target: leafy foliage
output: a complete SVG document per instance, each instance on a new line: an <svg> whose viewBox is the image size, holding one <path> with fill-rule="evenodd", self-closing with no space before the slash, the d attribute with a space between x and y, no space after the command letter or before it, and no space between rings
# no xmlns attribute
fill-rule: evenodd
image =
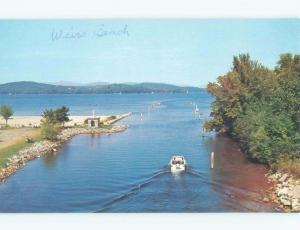
<svg viewBox="0 0 300 230"><path fill-rule="evenodd" d="M7 125L8 119L13 115L13 111L11 106L9 105L1 105L0 108L0 114L6 122L6 127Z"/></svg>
<svg viewBox="0 0 300 230"><path fill-rule="evenodd" d="M43 119L41 123L41 134L43 138L48 140L55 141L59 132L59 128L57 124L53 123L49 120L45 119Z"/></svg>
<svg viewBox="0 0 300 230"><path fill-rule="evenodd" d="M58 122L57 117L56 119L56 114L55 110L51 109L47 109L43 112L42 116L44 120L48 122L53 124L57 124Z"/></svg>
<svg viewBox="0 0 300 230"><path fill-rule="evenodd" d="M64 123L70 121L68 111L69 113L69 108L63 106L54 110L52 109L48 109L43 112L42 117L49 122L53 124L60 124L64 125Z"/></svg>
<svg viewBox="0 0 300 230"><path fill-rule="evenodd" d="M300 159L300 59L300 55L285 54L281 55L277 65L273 71L252 60L248 54L243 54L233 58L233 67L226 75L219 77L217 83L208 83L208 91L215 96L215 100L212 104L212 119L205 123L205 128L222 132L226 132L238 139L241 145L249 154L253 158L261 162L271 164L278 162L281 159Z"/></svg>
<svg viewBox="0 0 300 230"><path fill-rule="evenodd" d="M65 122L69 121L69 116L68 111L69 113L69 108L62 106L62 107L55 109L49 109L44 111L42 115L43 118L41 124L41 131L43 138L53 141L57 139L57 136L59 132L59 125L64 125Z"/></svg>
<svg viewBox="0 0 300 230"><path fill-rule="evenodd" d="M64 123L70 121L68 111L69 113L69 108L68 108L64 106L62 106L62 107L55 110L56 118L56 120L60 123L64 125Z"/></svg>

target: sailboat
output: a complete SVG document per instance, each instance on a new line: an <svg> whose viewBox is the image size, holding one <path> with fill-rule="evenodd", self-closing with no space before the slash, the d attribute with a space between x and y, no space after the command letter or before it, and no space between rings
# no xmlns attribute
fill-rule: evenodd
<svg viewBox="0 0 300 230"><path fill-rule="evenodd" d="M196 104L195 108L195 112L194 110L195 114L199 113L199 110Z"/></svg>

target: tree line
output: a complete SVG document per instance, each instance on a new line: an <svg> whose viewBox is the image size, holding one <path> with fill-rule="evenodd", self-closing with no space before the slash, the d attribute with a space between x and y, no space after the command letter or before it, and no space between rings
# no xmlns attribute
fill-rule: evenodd
<svg viewBox="0 0 300 230"><path fill-rule="evenodd" d="M211 115L212 119L206 122L204 126L206 129L229 134L239 142L244 151L248 153L251 158L263 163L271 165L275 165L279 162L289 159L295 160L300 158L300 55L293 55L288 53L281 55L274 69L267 68L257 61L251 60L249 54L243 54L233 57L233 65L229 72L223 76L218 77L217 82L208 84L207 89L215 98L211 105L212 111Z"/></svg>

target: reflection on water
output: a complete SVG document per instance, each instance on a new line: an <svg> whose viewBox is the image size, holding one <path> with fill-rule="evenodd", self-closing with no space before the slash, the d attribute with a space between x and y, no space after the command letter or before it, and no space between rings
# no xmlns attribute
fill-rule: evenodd
<svg viewBox="0 0 300 230"><path fill-rule="evenodd" d="M216 136L212 133L208 133L206 137L202 137L202 123L210 114L210 103L211 99L205 92L200 94L120 95L67 95L63 98L54 96L51 101L44 95L37 98L18 98L18 100L7 100L16 104L32 100L33 108L26 108L37 112L39 105L50 106L63 104L69 106L78 114L84 113L88 103L97 104L102 114L115 113L134 112L132 116L120 122L131 125L129 129L124 132L108 136L90 135L80 135L73 138L61 147L56 154L51 154L31 162L24 168L11 177L4 183L0 184L0 212L7 212L217 212L248 211L275 211L275 206L261 202L264 192L269 186L264 176L266 169L263 165L256 165L247 160L244 154L240 152L238 146L228 138L223 136ZM167 164L174 153L185 156L188 164L187 172L177 175L171 174ZM200 110L203 115L203 120L194 112L194 106L192 102L197 102ZM213 150L215 154L215 168L210 170L210 154ZM150 105L155 101L159 101L161 105L154 108ZM25 108L21 107L23 113L29 112Z"/></svg>
<svg viewBox="0 0 300 230"><path fill-rule="evenodd" d="M224 201L226 201L231 207L234 202L238 207L234 207L236 211L240 211L241 208L245 211L251 211L255 210L260 211L273 211L277 208L275 204L266 204L262 202L263 197L266 196L266 191L270 186L264 174L268 173L265 165L251 163L247 158L245 154L243 154L237 144L228 137L220 135L215 138L213 145L213 149L215 152L215 169L211 171L212 180L218 183L212 183L212 185L214 190L219 190L221 189L225 197Z"/></svg>
<svg viewBox="0 0 300 230"><path fill-rule="evenodd" d="M56 155L54 152L53 154L49 154L46 156L42 158L45 166L46 167L49 169L53 168L55 167L56 159Z"/></svg>

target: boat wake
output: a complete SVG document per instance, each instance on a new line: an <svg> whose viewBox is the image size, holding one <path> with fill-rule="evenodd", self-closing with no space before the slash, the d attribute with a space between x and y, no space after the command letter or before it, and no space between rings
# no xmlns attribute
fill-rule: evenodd
<svg viewBox="0 0 300 230"><path fill-rule="evenodd" d="M228 198L230 202L238 196L241 200L246 197L249 201L257 202L257 196L258 194L251 191L243 190L245 189L235 187L228 184L225 184L219 181L209 181L204 173L196 170L190 167L188 167L184 174L196 177L200 179L202 183L209 184L215 192L221 193ZM156 179L164 175L171 173L170 168L166 166L161 170L152 174L151 176L142 181L137 184L132 186L128 191L114 198L105 204L103 205L101 209L95 211L95 213L104 212L109 210L114 204L127 199L131 196L136 194L143 188L156 181ZM251 210L249 207L240 205L242 210Z"/></svg>
<svg viewBox="0 0 300 230"><path fill-rule="evenodd" d="M189 169L186 172L190 175L195 176L201 179L202 182L212 186L212 189L217 192L223 194L225 200L228 200L230 205L233 201L234 202L236 207L239 206L240 210L249 211L253 210L253 208L248 206L252 205L255 203L260 202L261 194L257 192L251 191L245 189L230 185L220 181L214 180L209 180L205 179L204 175L200 172L191 168L187 168ZM236 201L237 197L240 201L246 201L244 202L237 203Z"/></svg>
<svg viewBox="0 0 300 230"><path fill-rule="evenodd" d="M186 171L187 174L198 177L204 180L205 180L204 176L202 175L204 174L199 171L195 170L192 168L188 167Z"/></svg>
<svg viewBox="0 0 300 230"><path fill-rule="evenodd" d="M127 192L118 196L107 203L100 209L94 212L96 213L103 212L110 208L112 205L120 201L124 200L140 191L140 189L152 183L159 177L165 174L170 173L170 170L162 169L164 170L159 171L155 173L150 177L146 179L134 186Z"/></svg>

